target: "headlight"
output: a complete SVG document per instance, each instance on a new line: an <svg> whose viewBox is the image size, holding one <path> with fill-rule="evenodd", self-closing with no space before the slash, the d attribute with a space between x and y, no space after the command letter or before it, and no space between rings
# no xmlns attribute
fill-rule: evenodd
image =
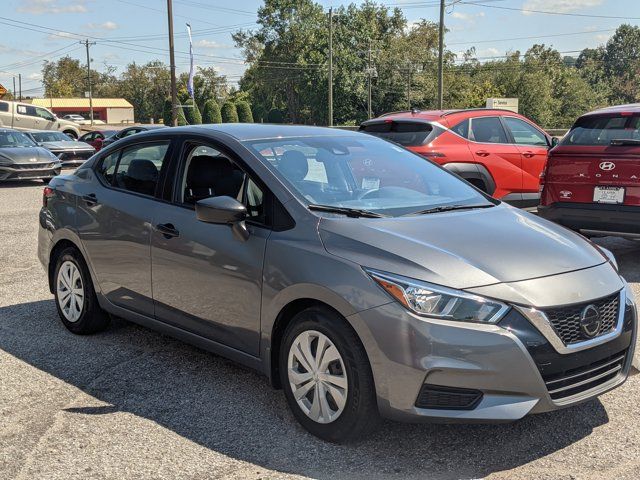
<svg viewBox="0 0 640 480"><path fill-rule="evenodd" d="M390 295L408 309L418 315L431 318L446 320L496 324L506 313L510 307L504 303L468 293L463 291L452 289L379 271L364 269L368 274Z"/></svg>

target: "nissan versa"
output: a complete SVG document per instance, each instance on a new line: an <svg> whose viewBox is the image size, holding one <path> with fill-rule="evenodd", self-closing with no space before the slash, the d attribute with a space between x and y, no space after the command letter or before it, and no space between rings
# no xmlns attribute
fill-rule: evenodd
<svg viewBox="0 0 640 480"><path fill-rule="evenodd" d="M610 253L569 230L496 201L439 166L390 142L366 134L313 127L228 124L155 130L129 137L104 148L73 173L56 177L44 191L39 230L39 252L63 325L76 334L90 334L106 327L111 314L154 328L264 372L275 386L282 388L295 417L309 432L329 441L342 442L366 435L380 416L407 421L507 421L576 404L621 385L629 373L637 331L634 300Z"/></svg>

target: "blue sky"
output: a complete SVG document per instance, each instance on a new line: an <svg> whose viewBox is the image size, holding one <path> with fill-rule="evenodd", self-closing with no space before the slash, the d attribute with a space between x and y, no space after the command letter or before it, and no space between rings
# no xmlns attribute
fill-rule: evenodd
<svg viewBox="0 0 640 480"><path fill-rule="evenodd" d="M85 62L85 49L77 42L86 35L98 43L92 49L93 68L102 70L106 62L122 71L127 63L134 61L142 63L156 58L168 62L166 0L3 0L0 16L0 83L11 90L13 76L22 73L24 95L42 96L40 71L43 59L55 59L66 54ZM640 0L472 0L483 5L473 5L467 0L447 8L445 23L450 30L445 41L451 50L461 52L475 45L478 57L498 56L515 49L524 51L534 43L545 43L567 53L603 44L621 23L640 24L640 10ZM185 35L185 23L190 22L194 32L194 50L198 55L196 63L205 66L214 66L234 83L238 80L244 69L240 53L233 45L230 32L255 25L256 11L263 1L253 0L218 1L214 0L173 0L176 52L188 52L188 44ZM377 2L400 7L410 22L423 18L438 21L438 9L435 0L385 0ZM188 70L188 57L182 53L177 53L178 71ZM326 8L352 2L336 0L318 0ZM550 11L572 15L553 15L529 12L531 10ZM617 17L623 18L599 18L575 14ZM15 28L15 21L21 22L22 28Z"/></svg>

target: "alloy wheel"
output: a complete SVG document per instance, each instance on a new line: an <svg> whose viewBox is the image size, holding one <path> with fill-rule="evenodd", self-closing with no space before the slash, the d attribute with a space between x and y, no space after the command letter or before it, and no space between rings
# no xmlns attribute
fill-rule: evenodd
<svg viewBox="0 0 640 480"><path fill-rule="evenodd" d="M313 330L307 330L298 335L292 343L289 352L287 365L288 369L288 378L294 398L301 409L307 416L317 423L326 424L335 421L345 409L348 390L348 381L344 362L338 350L332 341L323 333Z"/></svg>
<svg viewBox="0 0 640 480"><path fill-rule="evenodd" d="M66 261L59 267L56 285L57 285L57 298L59 306L66 320L73 323L78 321L82 313L85 297L81 273L76 264L70 261Z"/></svg>

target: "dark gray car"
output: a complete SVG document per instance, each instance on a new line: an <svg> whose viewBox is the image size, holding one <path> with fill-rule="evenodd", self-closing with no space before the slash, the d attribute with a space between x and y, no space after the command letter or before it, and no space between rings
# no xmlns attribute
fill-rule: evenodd
<svg viewBox="0 0 640 480"><path fill-rule="evenodd" d="M40 146L52 152L61 162L63 168L74 168L81 165L95 153L95 148L87 143L77 141L63 133L58 131L47 131L32 130L24 133Z"/></svg>
<svg viewBox="0 0 640 480"><path fill-rule="evenodd" d="M330 441L345 441L368 433L380 416L401 420L476 421L507 421L576 404L621 385L627 377L634 352L637 319L633 297L611 254L564 228L494 200L437 165L384 140L359 133L312 127L231 124L159 130L136 135L105 148L72 174L53 179L40 214L39 251L62 323L73 332L86 335L107 327L110 313L164 332L257 369L267 375L275 387L281 387L296 418L312 433Z"/></svg>
<svg viewBox="0 0 640 480"><path fill-rule="evenodd" d="M61 172L61 163L57 157L46 149L39 146L24 133L11 129L0 129L0 181L19 180L33 180L40 179L46 183Z"/></svg>

